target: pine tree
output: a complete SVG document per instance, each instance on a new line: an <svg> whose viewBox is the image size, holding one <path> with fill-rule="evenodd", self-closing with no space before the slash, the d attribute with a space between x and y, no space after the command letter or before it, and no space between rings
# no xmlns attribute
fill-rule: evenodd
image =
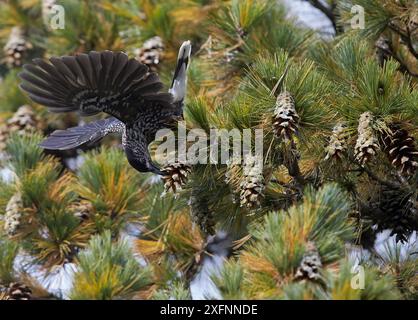
<svg viewBox="0 0 418 320"><path fill-rule="evenodd" d="M0 1L0 155L0 172L11 172L0 180L0 299L192 299L191 285L217 257L224 257L219 273L210 274L223 299L417 299L418 292L416 242L418 227L418 56L417 1L369 0L307 1L323 12L333 25L336 36L324 37L295 21L281 1L257 0L207 1L167 0L21 1ZM106 50L122 51L146 65L169 87L180 43L190 39L193 47L183 119L187 133L196 130L209 136L211 129L262 131L263 155L257 155L253 146L238 156L231 153L225 163L208 161L222 153L207 154L207 163L160 162L164 177L139 173L130 167L113 137L70 151L45 151L38 147L43 138L54 130L84 124L78 115L54 115L46 112L44 107L30 100L19 88L22 65L33 59ZM71 291L53 295L31 272L35 265L45 277L70 267L75 269ZM354 248L367 249L369 254L358 257L365 272L365 289L357 290L351 286ZM65 8L65 29L52 29L47 22L54 4ZM367 19L364 29L351 29L352 5L363 5ZM383 250L374 244L377 235L388 230L390 237ZM161 142L155 141L149 148L152 154ZM176 143L180 141L179 133L173 125Z"/></svg>

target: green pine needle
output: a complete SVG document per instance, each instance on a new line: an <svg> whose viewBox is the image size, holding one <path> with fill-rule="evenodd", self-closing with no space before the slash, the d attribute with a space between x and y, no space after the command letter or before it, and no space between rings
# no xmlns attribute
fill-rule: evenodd
<svg viewBox="0 0 418 320"><path fill-rule="evenodd" d="M88 249L79 255L79 268L75 276L73 289L70 294L71 299L80 300L101 300L124 299L132 297L135 293L151 284L151 279L152 273L150 268L140 266L134 257L127 242L122 240L113 242L111 234L108 230L94 237L90 241Z"/></svg>

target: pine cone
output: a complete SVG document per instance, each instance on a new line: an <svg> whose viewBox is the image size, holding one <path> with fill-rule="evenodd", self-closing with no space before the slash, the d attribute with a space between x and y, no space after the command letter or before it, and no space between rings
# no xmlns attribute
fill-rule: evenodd
<svg viewBox="0 0 418 320"><path fill-rule="evenodd" d="M15 235L20 225L23 212L23 206L22 199L20 193L17 193L11 197L6 207L4 218L4 229L7 235L11 236Z"/></svg>
<svg viewBox="0 0 418 320"><path fill-rule="evenodd" d="M326 155L325 160L332 158L339 160L342 158L342 154L347 150L347 135L346 128L347 128L345 124L339 123L341 124L338 124L333 128L331 138L330 136L329 144L326 149L327 154Z"/></svg>
<svg viewBox="0 0 418 320"><path fill-rule="evenodd" d="M240 186L241 187L240 198L240 207L254 208L260 205L260 201L263 196L263 192L265 188L263 172L262 167L262 162L256 157L251 156L247 156L244 162L244 176Z"/></svg>
<svg viewBox="0 0 418 320"><path fill-rule="evenodd" d="M355 157L358 162L363 165L369 161L376 153L379 147L372 126L373 117L370 112L366 112L361 115L359 120L358 131L358 136L355 147Z"/></svg>
<svg viewBox="0 0 418 320"><path fill-rule="evenodd" d="M7 121L8 128L11 133L16 132L20 134L32 133L42 128L40 120L35 113L31 106L27 105L23 105L18 109L12 117Z"/></svg>
<svg viewBox="0 0 418 320"><path fill-rule="evenodd" d="M215 235L215 228L214 230L215 223L213 215L209 207L208 200L202 191L197 188L193 188L191 194L189 202L192 218L194 221L206 235Z"/></svg>
<svg viewBox="0 0 418 320"><path fill-rule="evenodd" d="M30 300L32 295L32 290L27 286L23 284L19 283L10 283L7 289L8 300Z"/></svg>
<svg viewBox="0 0 418 320"><path fill-rule="evenodd" d="M282 93L278 96L276 102L276 106L273 115L273 130L277 138L282 138L286 141L292 140L294 134L297 134L300 117L298 115L295 108L295 102L291 94L287 91Z"/></svg>
<svg viewBox="0 0 418 320"><path fill-rule="evenodd" d="M307 245L307 250L304 255L300 264L296 272L295 277L296 280L306 280L317 281L322 279L320 272L322 265L320 256L318 251L314 243L310 242Z"/></svg>
<svg viewBox="0 0 418 320"><path fill-rule="evenodd" d="M413 137L409 135L408 131L402 128L400 124L396 123L389 125L390 132L385 132L383 135L383 145L384 150L393 166L397 168L402 174L408 175L412 175L418 167L418 149L415 141Z"/></svg>
<svg viewBox="0 0 418 320"><path fill-rule="evenodd" d="M156 36L149 39L144 42L143 46L135 51L136 59L142 63L146 65L153 71L155 71L157 66L160 62L162 58L164 49L164 45L162 39Z"/></svg>
<svg viewBox="0 0 418 320"><path fill-rule="evenodd" d="M191 166L183 163L174 163L166 166L161 170L166 174L162 178L164 182L165 193L171 190L174 194L179 190L181 190L183 186L187 183L188 177L191 171Z"/></svg>
<svg viewBox="0 0 418 320"><path fill-rule="evenodd" d="M13 27L8 40L3 50L4 50L6 56L5 60L7 65L10 67L18 67L22 65L22 61L26 51L32 48L32 44L28 42L25 38L23 29L19 27Z"/></svg>
<svg viewBox="0 0 418 320"><path fill-rule="evenodd" d="M4 151L6 147L7 143L8 135L9 137L9 132L8 128L6 124L1 124L0 127L0 153Z"/></svg>
<svg viewBox="0 0 418 320"><path fill-rule="evenodd" d="M17 133L21 135L35 132L35 131L43 129L43 123L33 110L29 105L22 105L5 124L0 124L0 152L5 150L10 133Z"/></svg>

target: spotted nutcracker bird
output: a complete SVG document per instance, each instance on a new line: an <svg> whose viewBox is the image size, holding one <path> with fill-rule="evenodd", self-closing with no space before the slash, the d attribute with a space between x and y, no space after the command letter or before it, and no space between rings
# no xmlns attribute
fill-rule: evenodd
<svg viewBox="0 0 418 320"><path fill-rule="evenodd" d="M73 56L53 57L49 59L49 63L41 59L34 59L32 64L23 65L24 70L19 76L23 80L20 86L22 90L26 91L31 99L37 103L44 105L52 112L77 112L82 116L90 116L103 112L112 116L105 119L92 122L86 125L53 132L49 137L39 145L45 149L58 150L67 150L98 141L110 133L120 133L122 137L122 145L130 164L137 170L141 172L152 172L163 176L163 172L152 162L147 146L154 140L157 131L170 125L172 121L183 117L183 104L186 91L188 65L190 61L191 47L190 41L185 41L179 50L178 59L171 86L168 93L159 92L163 86L157 74L150 72L147 66L134 59L129 59L125 53L108 51L98 52L93 51L87 54L80 54Z"/></svg>

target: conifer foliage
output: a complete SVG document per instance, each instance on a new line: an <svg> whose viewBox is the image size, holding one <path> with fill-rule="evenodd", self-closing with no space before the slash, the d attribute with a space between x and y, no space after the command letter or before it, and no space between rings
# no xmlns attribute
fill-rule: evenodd
<svg viewBox="0 0 418 320"><path fill-rule="evenodd" d="M324 36L292 18L283 1L257 0L120 0L69 1L9 0L0 2L0 190L0 300L61 299L196 299L192 289L206 276L216 289L204 298L229 299L413 299L418 298L418 48L418 6L415 0L364 0L308 1L314 7L323 11L335 29L335 36ZM184 129L208 135L215 128L243 134L245 129L261 133L262 155L256 155L254 143L241 155L230 153L227 161L210 161L221 152L206 152L206 162L175 161L159 163L163 176L137 173L128 163L118 140L113 135L75 150L45 151L38 144L53 131L84 124L92 120L72 114L52 114L20 91L18 74L31 59L108 50L123 51L157 73L166 87L170 86L179 47L187 39L193 44L184 109ZM352 29L353 5L362 5L366 19L364 28ZM57 5L65 10L64 29L56 28L49 23ZM44 279L63 275L71 285L56 288ZM363 285L361 290L353 285L353 270L362 269ZM173 126L176 145L180 140L180 130ZM161 142L156 141L149 146L152 155ZM222 143L232 146L235 142L231 136ZM186 141L187 152L193 149L192 141ZM389 236L384 244L374 240ZM219 267L208 271L216 262Z"/></svg>

